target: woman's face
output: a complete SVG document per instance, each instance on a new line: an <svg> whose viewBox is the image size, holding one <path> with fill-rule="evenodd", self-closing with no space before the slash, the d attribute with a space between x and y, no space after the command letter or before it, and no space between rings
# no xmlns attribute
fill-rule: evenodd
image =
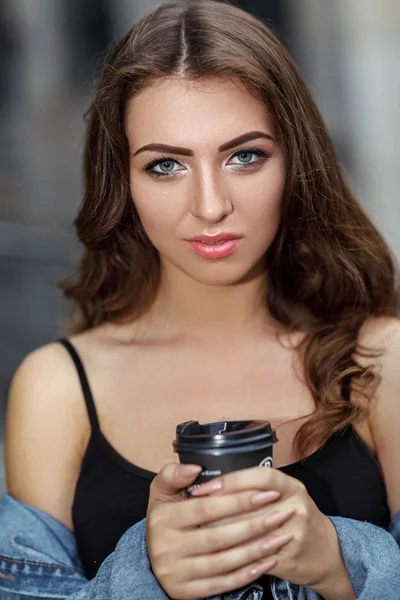
<svg viewBox="0 0 400 600"><path fill-rule="evenodd" d="M231 285L260 272L265 254L277 231L280 219L280 210L285 180L285 163L282 150L274 140L273 126L266 107L239 84L219 79L192 83L167 78L147 88L129 102L126 118L126 130L130 148L130 185L132 197L148 237L159 252L162 266L169 274L177 269L196 281L210 285Z"/></svg>

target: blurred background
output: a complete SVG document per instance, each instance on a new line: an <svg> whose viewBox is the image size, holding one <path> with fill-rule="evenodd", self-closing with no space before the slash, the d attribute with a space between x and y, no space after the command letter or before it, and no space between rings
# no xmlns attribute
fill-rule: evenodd
<svg viewBox="0 0 400 600"><path fill-rule="evenodd" d="M55 338L65 324L68 310L56 285L57 280L68 274L79 253L71 225L81 199L80 167L83 133L83 115L93 93L93 85L109 43L126 32L133 22L156 3L152 0L1 0L0 7L0 477L0 494L4 488L2 445L7 392L13 372L27 352ZM261 17L271 25L301 68L329 128L352 187L398 256L400 252L400 204L398 198L400 186L400 164L398 150L400 135L400 2L395 0L236 0L236 4Z"/></svg>

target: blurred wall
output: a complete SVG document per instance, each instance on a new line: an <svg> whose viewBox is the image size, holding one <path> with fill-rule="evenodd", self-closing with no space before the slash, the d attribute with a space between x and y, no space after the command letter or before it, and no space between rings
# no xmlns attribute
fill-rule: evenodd
<svg viewBox="0 0 400 600"><path fill-rule="evenodd" d="M400 203L399 199L400 177L400 162L397 149L400 130L400 70L399 66L400 48L400 2L396 0L334 0L297 0L291 4L291 28L296 55L324 117L329 126L353 188L398 257L400 256Z"/></svg>
<svg viewBox="0 0 400 600"><path fill-rule="evenodd" d="M0 7L0 399L0 441L7 391L12 374L26 352L56 337L66 320L67 310L55 282L66 274L79 252L70 225L81 200L80 167L83 130L82 116L93 92L93 83L107 44L124 33L135 19L156 3L151 0L2 0ZM268 21L289 49L302 70L334 138L340 156L353 187L397 254L400 250L400 204L398 198L400 171L397 150L400 128L400 70L397 65L400 54L400 3L396 0L334 0L236 0L238 4ZM2 473L0 468L0 492L2 487Z"/></svg>

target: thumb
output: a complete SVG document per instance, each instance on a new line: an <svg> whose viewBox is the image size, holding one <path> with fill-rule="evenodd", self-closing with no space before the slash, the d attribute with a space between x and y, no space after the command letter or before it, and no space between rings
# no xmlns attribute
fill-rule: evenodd
<svg viewBox="0 0 400 600"><path fill-rule="evenodd" d="M167 500L173 500L180 496L182 491L192 483L193 483L203 468L199 465L170 463L164 466L155 478L151 485L150 496L152 501Z"/></svg>

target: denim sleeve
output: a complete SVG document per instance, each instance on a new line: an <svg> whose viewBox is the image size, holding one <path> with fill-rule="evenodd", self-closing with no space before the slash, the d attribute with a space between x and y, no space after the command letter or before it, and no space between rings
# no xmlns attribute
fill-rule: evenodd
<svg viewBox="0 0 400 600"><path fill-rule="evenodd" d="M388 531L369 523L338 517L330 517L336 529L338 536L344 561L358 600L375 600L382 598L393 600L400 598L400 511L392 521Z"/></svg>
<svg viewBox="0 0 400 600"><path fill-rule="evenodd" d="M51 600L55 599L84 600L140 600L151 598L155 600L169 600L150 570L148 561L143 554L142 544L145 544L144 522L140 522L132 528L122 537L115 550L103 563L94 579L89 581L74 571L58 565L22 560L1 559L0 582L0 600Z"/></svg>
<svg viewBox="0 0 400 600"><path fill-rule="evenodd" d="M128 530L120 540L114 552L104 562L98 572L97 576L83 587L80 591L72 595L68 600L128 600L141 600L148 598L155 600L169 600L167 596L152 573L147 555L145 529L145 521L143 520Z"/></svg>
<svg viewBox="0 0 400 600"><path fill-rule="evenodd" d="M77 550L75 536L61 523L45 513L26 504L17 501L9 495L5 494L0 505L0 600L45 600L56 599L81 600L142 600L147 597L156 600L164 600L168 598L151 571L146 549L145 520L129 529L119 542L115 550L103 563L96 577L89 582L85 577Z"/></svg>

